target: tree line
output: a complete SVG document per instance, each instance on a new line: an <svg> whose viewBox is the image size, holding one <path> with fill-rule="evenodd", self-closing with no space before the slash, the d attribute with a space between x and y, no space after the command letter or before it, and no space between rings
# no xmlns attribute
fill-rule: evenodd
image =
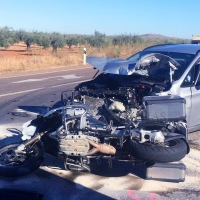
<svg viewBox="0 0 200 200"><path fill-rule="evenodd" d="M105 47L111 45L116 46L131 45L148 42L153 40L153 43L157 44L166 43L188 43L188 40L168 38L162 39L156 39L144 38L140 36L136 35L129 34L125 34L110 36L106 36L105 34L98 31L95 31L93 35L70 34L62 34L58 32L46 33L48 32L40 32L36 31L28 32L24 30L15 30L9 27L0 28L0 47L4 47L7 48L15 43L22 41L26 44L27 50L28 51L30 50L31 44L36 44L43 47L45 49L52 47L52 53L56 53L58 48L63 48L67 44L70 50L73 45L83 45L87 46L88 45L92 47Z"/></svg>

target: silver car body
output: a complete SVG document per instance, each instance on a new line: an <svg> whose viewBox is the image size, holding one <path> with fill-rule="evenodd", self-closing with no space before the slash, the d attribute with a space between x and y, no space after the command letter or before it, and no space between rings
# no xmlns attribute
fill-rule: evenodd
<svg viewBox="0 0 200 200"><path fill-rule="evenodd" d="M155 63L161 61L161 65L163 66L167 65L169 68L171 87L169 90L158 94L159 95L177 95L182 97L186 99L186 111L188 131L191 132L198 130L200 130L200 45L190 44L175 44L171 45L159 45L147 48L140 52L145 52L147 54L137 59L131 59L132 57L136 57L141 53L137 53L125 60L121 59L100 57L88 57L86 61L97 69L106 73L125 75L130 75L134 73L138 73L142 75L148 75L148 71L145 71L145 67L152 63ZM173 59L166 55L167 52L180 53L194 55L192 61L185 68L183 73L178 80L172 81L172 77L175 70L179 70L179 64ZM162 53L165 53L164 57Z"/></svg>
<svg viewBox="0 0 200 200"><path fill-rule="evenodd" d="M199 53L187 68L179 80L173 82L171 88L168 92L168 94L175 94L180 96L186 99L186 111L187 121L188 131L191 132L195 131L200 130L200 85L197 85L196 81L194 78L192 85L187 87L182 87L182 85L186 79L187 80L189 76L190 78L190 71L197 65L199 65L200 59L200 55ZM197 75L196 79L198 79L200 77Z"/></svg>

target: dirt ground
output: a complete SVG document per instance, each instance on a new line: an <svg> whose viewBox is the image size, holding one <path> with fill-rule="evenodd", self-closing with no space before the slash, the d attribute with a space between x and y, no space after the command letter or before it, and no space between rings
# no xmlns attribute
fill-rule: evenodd
<svg viewBox="0 0 200 200"><path fill-rule="evenodd" d="M26 45L24 42L20 42L11 46L6 49L2 47L0 47L0 57L25 57L33 55L51 55L52 53L52 47L48 48L49 49L44 49L40 46L36 45L35 44L31 45L31 50L29 51L27 51ZM73 53L77 53L82 47L71 46L73 47L70 49L69 50L68 46L63 47L65 48L59 49L58 47L58 53L66 53L64 54Z"/></svg>
<svg viewBox="0 0 200 200"><path fill-rule="evenodd" d="M52 47L48 48L49 49L44 49L40 46L35 45L31 45L31 47L29 51L27 51L27 48L25 43L21 42L16 44L15 44L6 49L1 47L0 48L0 74L10 73L17 72L33 71L41 69L47 69L64 67L71 66L75 66L79 65L83 63L83 47L78 47L74 46L70 49L66 46L62 48L58 48L56 54L52 54Z"/></svg>

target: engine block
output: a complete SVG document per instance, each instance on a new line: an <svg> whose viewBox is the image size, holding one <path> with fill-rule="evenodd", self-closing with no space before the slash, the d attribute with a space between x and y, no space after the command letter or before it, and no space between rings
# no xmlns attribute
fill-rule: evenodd
<svg viewBox="0 0 200 200"><path fill-rule="evenodd" d="M98 142L98 139L95 137L83 135L68 135L64 138L59 140L59 150L69 156L85 156L88 152L90 148L90 144L89 144L88 140L90 140L96 143Z"/></svg>

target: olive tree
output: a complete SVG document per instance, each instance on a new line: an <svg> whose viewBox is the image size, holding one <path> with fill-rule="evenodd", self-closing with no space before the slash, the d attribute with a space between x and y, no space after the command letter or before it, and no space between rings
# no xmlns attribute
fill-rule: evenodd
<svg viewBox="0 0 200 200"><path fill-rule="evenodd" d="M34 32L27 32L23 30L20 30L16 32L16 37L20 40L18 41L23 41L26 45L27 49L25 50L30 51L31 47L31 44L34 43L35 43L35 41Z"/></svg>
<svg viewBox="0 0 200 200"><path fill-rule="evenodd" d="M65 41L71 51L71 49L72 45L76 45L77 46L79 42L80 42L79 37L78 37L74 35L67 35L69 36L65 36Z"/></svg>
<svg viewBox="0 0 200 200"><path fill-rule="evenodd" d="M90 44L90 46L95 47L101 47L107 45L106 35L102 33L98 32L100 31L96 31L95 30L94 35L90 36L87 38L88 44Z"/></svg>
<svg viewBox="0 0 200 200"><path fill-rule="evenodd" d="M35 40L34 40L37 45L41 46L45 49L49 48L51 45L51 40L50 35L49 33L37 32L39 33L35 33L34 38L35 36Z"/></svg>
<svg viewBox="0 0 200 200"><path fill-rule="evenodd" d="M3 47L7 48L11 45L19 41L17 39L15 36L15 32L12 28L6 27L2 27L4 28L0 28L0 46Z"/></svg>
<svg viewBox="0 0 200 200"><path fill-rule="evenodd" d="M57 52L57 48L62 48L64 47L66 43L64 37L65 36L57 32L54 32L50 34L51 45L53 49L52 52L54 54L58 53Z"/></svg>

